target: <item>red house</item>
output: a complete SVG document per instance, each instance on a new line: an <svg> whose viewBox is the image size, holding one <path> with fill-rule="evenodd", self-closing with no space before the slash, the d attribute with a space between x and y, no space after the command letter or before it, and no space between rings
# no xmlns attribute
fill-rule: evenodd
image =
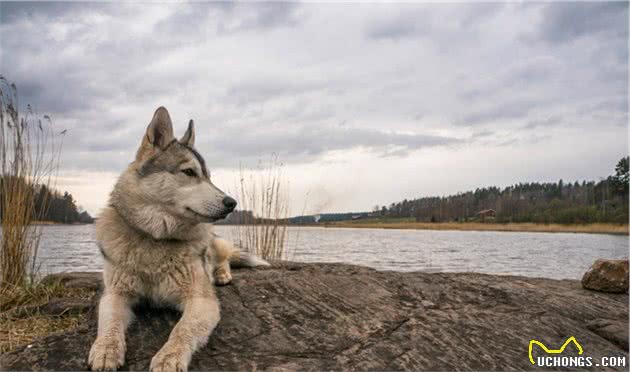
<svg viewBox="0 0 630 372"><path fill-rule="evenodd" d="M496 217L496 211L492 209L485 209L487 210L478 211L476 215L480 218L482 222L488 217L492 217L492 218Z"/></svg>

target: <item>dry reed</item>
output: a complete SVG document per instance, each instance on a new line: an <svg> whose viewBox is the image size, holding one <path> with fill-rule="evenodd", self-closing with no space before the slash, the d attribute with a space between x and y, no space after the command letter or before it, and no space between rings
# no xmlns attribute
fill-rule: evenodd
<svg viewBox="0 0 630 372"><path fill-rule="evenodd" d="M39 311L39 306L45 305L55 298L70 298L85 301L90 301L96 291L84 288L69 288L58 282L45 283L39 282L31 285L4 290L0 299L0 354L12 351L17 347L40 337L50 335L51 333L75 328L85 322L85 314L69 312L61 315L51 315Z"/></svg>
<svg viewBox="0 0 630 372"><path fill-rule="evenodd" d="M287 258L288 218L289 211L288 206L289 197L288 184L285 180L282 171L282 165L274 154L269 163L259 163L258 167L247 174L241 167L238 189L239 201L240 219L232 230L233 239L240 248L253 253L267 260L282 260Z"/></svg>
<svg viewBox="0 0 630 372"><path fill-rule="evenodd" d="M38 188L42 186L50 187L56 175L61 145L55 141L50 118L44 115L43 120L27 106L25 114L19 114L17 87L0 75L0 216L1 226L0 249L0 291L13 290L33 282L37 267L37 255L41 233L41 227L30 224L35 220L41 219L47 208L47 200L36 200ZM36 201L40 204L40 209L35 208Z"/></svg>

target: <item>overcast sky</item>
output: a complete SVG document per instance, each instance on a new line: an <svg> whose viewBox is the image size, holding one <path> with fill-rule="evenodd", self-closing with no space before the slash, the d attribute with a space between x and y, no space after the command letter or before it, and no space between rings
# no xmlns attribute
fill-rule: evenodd
<svg viewBox="0 0 630 372"><path fill-rule="evenodd" d="M304 212L363 211L406 198L448 194L491 185L505 186L517 182L598 179L612 173L616 161L628 152L628 3L433 4L321 3L204 3L182 4L0 3L0 73L18 86L21 103L31 103L39 112L51 115L59 131L67 128L58 187L69 191L93 214L103 207L117 175L129 164L155 108L163 104L171 112L177 137L183 134L188 119L196 120L198 149L205 157L217 186L232 190L237 181L239 164L250 168L278 153L291 187L292 215Z"/></svg>

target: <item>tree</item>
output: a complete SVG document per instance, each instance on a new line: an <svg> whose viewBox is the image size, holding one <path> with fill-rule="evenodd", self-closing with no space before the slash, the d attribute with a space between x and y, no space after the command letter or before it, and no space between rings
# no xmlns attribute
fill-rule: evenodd
<svg viewBox="0 0 630 372"><path fill-rule="evenodd" d="M630 157L625 157L619 160L615 168L615 174L612 178L615 187L615 191L619 194L623 195L627 195L629 190L630 175L629 172L629 163Z"/></svg>
<svg viewBox="0 0 630 372"><path fill-rule="evenodd" d="M484 187L471 191L443 197L426 197L415 199L407 199L382 207L382 216L401 217L406 218L413 217L418 221L446 221L475 219L478 211L486 209L494 209L497 213L496 222L578 223L608 222L623 223L628 221L629 157L624 157L617 165L615 174L597 181L567 182L561 179L553 183L521 183L503 188L495 187Z"/></svg>

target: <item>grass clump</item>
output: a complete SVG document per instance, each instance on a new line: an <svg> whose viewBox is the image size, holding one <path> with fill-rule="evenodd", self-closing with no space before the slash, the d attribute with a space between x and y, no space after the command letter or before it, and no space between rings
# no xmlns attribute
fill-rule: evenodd
<svg viewBox="0 0 630 372"><path fill-rule="evenodd" d="M13 351L17 347L28 343L38 338L46 336L52 333L64 331L76 328L85 322L85 314L77 314L79 315L54 317L52 316L33 316L26 318L13 319L5 320L4 316L0 317L0 353L7 353Z"/></svg>
<svg viewBox="0 0 630 372"><path fill-rule="evenodd" d="M258 167L247 174L241 168L240 181L238 186L239 204L240 208L239 220L233 228L233 239L240 248L253 253L267 260L282 260L287 258L287 251L289 200L288 184L282 172L283 164L278 161L277 156L273 156L268 164L259 163Z"/></svg>
<svg viewBox="0 0 630 372"><path fill-rule="evenodd" d="M40 311L39 307L45 305L55 298L70 298L89 301L96 291L85 288L68 288L57 282L46 283L38 282L37 284L5 287L0 291L0 353L10 352L18 346L31 342L35 339L57 332L75 328L84 323L86 314L80 313L68 313L56 315L47 314Z"/></svg>
<svg viewBox="0 0 630 372"><path fill-rule="evenodd" d="M59 162L60 146L55 139L50 118L45 115L43 121L28 105L24 114L20 114L16 87L0 75L0 217L1 225L0 248L0 289L26 286L35 281L37 254L41 233L41 227L31 223L47 211L47 200L38 200L39 196L38 190L44 187L49 188L55 177ZM46 206L38 210L34 208L36 204Z"/></svg>
<svg viewBox="0 0 630 372"><path fill-rule="evenodd" d="M74 327L81 323L83 315L64 315L52 316L40 313L38 308L56 297L84 298L89 295L85 289L70 290L57 283L41 283L37 277L37 255L41 234L41 226L32 224L46 214L48 201L39 190L50 188L54 181L58 167L61 144L55 139L64 134L54 135L50 118L45 115L42 120L29 106L20 114L16 86L0 75L0 348L0 353L11 352L16 346L53 332Z"/></svg>

